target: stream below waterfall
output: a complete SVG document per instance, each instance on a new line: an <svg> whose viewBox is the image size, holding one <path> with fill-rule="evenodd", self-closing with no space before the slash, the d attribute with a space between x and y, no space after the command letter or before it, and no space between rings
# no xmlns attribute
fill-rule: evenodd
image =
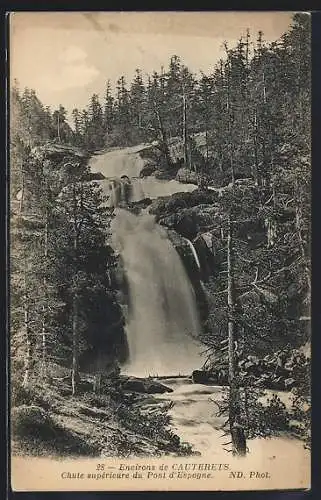
<svg viewBox="0 0 321 500"><path fill-rule="evenodd" d="M218 407L211 401L221 399L222 391L221 387L195 384L188 378L192 370L200 368L201 356L195 352L195 339L187 335L185 345L182 347L182 336L185 332L176 332L172 338L166 338L165 332L161 332L161 338L157 339L159 332L156 327L154 331L144 330L145 337L136 342L134 349L144 351L134 361L126 366L124 371L128 374L137 376L160 375L171 375L186 374L187 378L162 378L161 382L172 388L174 392L154 396L160 401L171 401L175 404L169 411L172 421L172 427L182 440L191 444L195 450L204 455L209 454L214 457L222 454L227 437L222 437L222 431L218 427L223 424L224 418L215 416ZM154 199L160 196L171 195L178 192L190 192L196 189L196 185L180 183L174 180L168 181L158 180L153 177L138 178L145 162L138 153L150 145L139 145L139 146L117 149L94 155L90 161L91 172L101 172L107 179L98 182L107 190L108 178L128 176L136 187L134 191L136 197L135 201L146 198ZM266 439L253 439L248 442L249 451L255 455L255 461L259 463L261 459L267 458L272 459L276 456L287 457L294 463L301 464L309 459L309 452L303 449L303 442L286 436ZM164 273L166 269L170 269L165 262L152 261L151 253L140 255L141 262L134 258L135 249L125 255L137 280L134 284L133 291L138 294L136 306L142 309L132 318L136 331L141 329L144 322L153 322L155 315L151 318L145 318L149 313L144 307L144 300L151 300L153 308L159 297L156 293L152 295L137 285L139 270L144 275L144 266L146 266L146 279L155 279L151 266L160 267L157 277ZM174 274L174 280L162 283L163 287L169 287L170 293L165 297L180 301L178 286L186 287L186 280L179 271L179 276ZM139 225L135 231L135 224L127 221L129 229L135 235L129 243L139 245ZM184 317L184 308L191 298L187 297L186 301L179 303L179 314ZM144 251L147 243L151 252L154 248L147 237L143 247L139 246L136 251ZM194 321L197 330L197 321L192 311L186 311L188 321ZM174 326L178 329L185 325L178 316ZM175 259L172 264L172 273L179 263ZM168 320L173 325L174 308ZM148 340L148 335L152 335L152 342ZM157 234L152 232L150 240ZM131 335L132 331L127 331L127 335ZM133 339L129 338L129 347ZM176 365L176 372L172 371ZM154 366L154 371L149 367Z"/></svg>
<svg viewBox="0 0 321 500"><path fill-rule="evenodd" d="M181 440L192 445L194 451L198 452L203 456L213 457L213 463L216 459L222 459L222 453L227 457L231 454L227 451L231 446L225 444L230 440L229 436L223 436L223 432L220 428L226 420L226 416L217 416L217 407L214 401L220 401L223 393L221 387L197 384L192 383L191 379L175 378L161 379L165 385L173 389L173 392L155 396L158 400L174 402L173 406L169 411L172 429L180 436ZM283 460L290 459L292 464L303 464L309 462L309 451L304 449L302 440L286 435L267 438L258 438L247 440L249 460L253 457L257 463L264 462L277 458ZM285 404L289 404L289 393L278 393L278 395Z"/></svg>

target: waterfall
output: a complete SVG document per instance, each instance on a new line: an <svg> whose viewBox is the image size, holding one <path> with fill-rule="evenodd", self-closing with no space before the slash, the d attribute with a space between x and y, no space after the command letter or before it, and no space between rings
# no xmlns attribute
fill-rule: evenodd
<svg viewBox="0 0 321 500"><path fill-rule="evenodd" d="M111 228L112 232L114 249L120 253L129 285L129 300L127 330L129 349L129 360L124 369L131 374L143 376L154 375L187 374L202 364L197 338L200 332L200 326L193 288L188 278L179 256L167 237L166 231L155 223L153 216L144 214L136 216L123 209L117 209Z"/></svg>
<svg viewBox="0 0 321 500"><path fill-rule="evenodd" d="M120 196L119 192L120 188L119 183L116 182L116 180L111 180L109 184L109 207L112 208L118 206Z"/></svg>
<svg viewBox="0 0 321 500"><path fill-rule="evenodd" d="M126 191L124 182L120 182L120 201L124 201L126 198Z"/></svg>
<svg viewBox="0 0 321 500"><path fill-rule="evenodd" d="M137 202L141 200L145 197L145 194L143 189L141 180L137 178L133 179L132 180L132 184L131 201L133 202Z"/></svg>
<svg viewBox="0 0 321 500"><path fill-rule="evenodd" d="M190 247L196 264L199 271L201 268L201 267L197 252L193 244L189 239L184 237L184 240L187 241L187 242Z"/></svg>

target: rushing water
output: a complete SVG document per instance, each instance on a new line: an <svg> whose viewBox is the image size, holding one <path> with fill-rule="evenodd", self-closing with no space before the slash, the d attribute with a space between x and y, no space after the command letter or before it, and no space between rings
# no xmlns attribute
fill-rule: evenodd
<svg viewBox="0 0 321 500"><path fill-rule="evenodd" d="M130 304L126 328L130 354L128 363L123 369L131 374L143 376L147 375L189 374L202 364L199 345L197 339L200 327L193 289L178 255L162 228L154 222L154 218L146 213L136 216L123 209L116 208L112 225L113 245L121 256L129 285ZM140 178L139 175L145 163L139 153L146 145L113 150L93 157L91 161L91 171L100 172L107 178L99 182L109 197L109 206L116 207L123 194L123 188L120 182L122 176L126 176L131 180L132 192L131 201L138 201L145 198L155 199L159 196L169 195L182 191L193 191L197 186L189 184L182 184L174 180L168 181L158 180L153 177ZM193 245L189 241L197 263L198 258Z"/></svg>
<svg viewBox="0 0 321 500"><path fill-rule="evenodd" d="M172 427L182 440L191 444L194 450L199 452L204 456L212 457L213 461L221 459L223 452L229 460L231 455L227 450L232 446L224 444L229 441L228 436L224 436L221 427L226 419L225 415L217 416L218 409L214 402L222 400L222 388L215 386L206 386L192 383L187 379L169 379L161 380L168 386L172 388L174 392L155 396L160 401L170 401L174 403L169 412L172 420ZM291 464L297 467L308 467L310 456L309 450L304 449L302 441L284 434L284 435L264 439L258 438L247 440L247 444L249 451L247 458L241 460L252 461L255 466L266 460L283 459L291 460ZM289 407L289 394L284 392L277 394L285 404Z"/></svg>
<svg viewBox="0 0 321 500"><path fill-rule="evenodd" d="M130 355L127 369L131 373L142 376L172 374L179 373L184 374L189 373L200 365L201 361L197 340L200 330L200 326L193 288L177 253L164 230L154 222L154 218L148 214L137 216L118 208L112 224L113 244L122 257L129 286L129 311L127 325L127 333Z"/></svg>
<svg viewBox="0 0 321 500"><path fill-rule="evenodd" d="M141 171L145 164L139 153L148 146L144 145L114 150L94 156L90 161L91 171L95 173L100 172L107 178L99 182L105 193L110 194L110 178L119 178L125 175L131 179L133 194L131 201L139 201L145 198L155 199L160 196L167 196L179 192L190 192L196 189L196 184L183 184L175 180L165 181L167 180L159 180L152 176L141 178L139 176Z"/></svg>

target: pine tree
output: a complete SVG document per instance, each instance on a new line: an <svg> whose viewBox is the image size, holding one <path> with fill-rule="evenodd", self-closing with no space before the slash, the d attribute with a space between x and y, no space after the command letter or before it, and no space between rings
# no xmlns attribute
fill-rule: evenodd
<svg viewBox="0 0 321 500"><path fill-rule="evenodd" d="M106 89L104 107L104 129L108 137L108 135L110 135L113 129L114 125L114 100L111 94L111 85L110 80L108 80L106 85Z"/></svg>
<svg viewBox="0 0 321 500"><path fill-rule="evenodd" d="M76 108L72 110L72 114L74 131L74 141L75 145L80 146L81 146L83 142L81 126L81 114L77 108Z"/></svg>
<svg viewBox="0 0 321 500"><path fill-rule="evenodd" d="M64 107L60 105L58 110L53 111L53 124L55 129L56 137L57 142L62 143L71 143L73 134L71 129L66 119L67 115L67 111Z"/></svg>
<svg viewBox="0 0 321 500"><path fill-rule="evenodd" d="M125 146L130 144L130 123L131 125L130 107L129 92L127 89L124 75L118 79L116 86L116 120L118 140L121 141L118 145L123 145Z"/></svg>
<svg viewBox="0 0 321 500"><path fill-rule="evenodd" d="M88 128L88 137L90 142L87 142L87 146L92 150L101 148L104 144L105 131L104 128L104 120L102 107L100 103L99 98L97 94L93 94L88 109L88 121L89 119Z"/></svg>
<svg viewBox="0 0 321 500"><path fill-rule="evenodd" d="M132 127L137 130L137 140L140 140L142 136L142 130L144 126L143 118L143 114L145 102L145 89L142 77L142 73L140 69L135 69L135 76L130 89L130 100L132 123Z"/></svg>

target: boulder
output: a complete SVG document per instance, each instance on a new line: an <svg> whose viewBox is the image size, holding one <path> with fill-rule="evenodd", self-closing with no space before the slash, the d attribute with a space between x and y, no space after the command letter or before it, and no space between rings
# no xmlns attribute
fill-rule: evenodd
<svg viewBox="0 0 321 500"><path fill-rule="evenodd" d="M198 184L198 178L197 173L185 167L181 167L178 171L176 175L176 180L182 183L193 184Z"/></svg>
<svg viewBox="0 0 321 500"><path fill-rule="evenodd" d="M102 180L106 179L106 177L100 172L89 172L85 177L85 178L87 181Z"/></svg>
<svg viewBox="0 0 321 500"><path fill-rule="evenodd" d="M214 191L207 191L196 189L191 192L182 192L176 193L171 196L158 197L152 204L149 210L151 214L156 216L157 222L162 217L189 208L196 207L200 205L208 205L212 206L218 200L218 193Z"/></svg>
<svg viewBox="0 0 321 500"><path fill-rule="evenodd" d="M38 155L43 155L45 158L59 160L67 158L72 158L81 160L85 160L89 158L89 153L78 148L74 146L51 142L40 146L36 146L32 151L33 154Z"/></svg>
<svg viewBox="0 0 321 500"><path fill-rule="evenodd" d="M192 379L193 383L200 384L215 384L219 383L219 373L215 372L211 372L203 370L194 370L192 373Z"/></svg>
<svg viewBox="0 0 321 500"><path fill-rule="evenodd" d="M289 378L284 381L285 388L288 390L291 390L295 385L296 382L295 381L293 378Z"/></svg>
<svg viewBox="0 0 321 500"><path fill-rule="evenodd" d="M202 384L208 384L210 383L209 378L210 380L210 372L209 372L202 370L194 370L192 373L192 379L193 383Z"/></svg>
<svg viewBox="0 0 321 500"><path fill-rule="evenodd" d="M140 176L141 178L150 176L156 171L157 167L157 165L156 164L148 163L142 169L140 173Z"/></svg>
<svg viewBox="0 0 321 500"><path fill-rule="evenodd" d="M169 388L169 387L155 381L151 383L146 385L146 393L151 394L162 394L168 392L173 392L173 389Z"/></svg>
<svg viewBox="0 0 321 500"><path fill-rule="evenodd" d="M171 179L175 178L175 172L174 172L171 170L167 169L163 170L164 169L159 169L154 172L154 174L155 178L159 180L173 180Z"/></svg>
<svg viewBox="0 0 321 500"><path fill-rule="evenodd" d="M276 377L278 378L274 378L269 385L270 385L269 389L270 388L274 390L285 390L285 383L283 378L281 377Z"/></svg>
<svg viewBox="0 0 321 500"><path fill-rule="evenodd" d="M146 393L146 388L143 380L135 379L129 379L123 383L122 384L122 388L126 391L130 391L142 393Z"/></svg>
<svg viewBox="0 0 321 500"><path fill-rule="evenodd" d="M193 240L197 235L199 228L196 219L195 215L191 209L182 209L179 213L175 213L166 216L159 219L159 223L169 228L174 230L184 237Z"/></svg>
<svg viewBox="0 0 321 500"><path fill-rule="evenodd" d="M121 387L126 391L130 391L134 392L152 394L162 394L168 392L172 392L174 390L155 380L149 380L147 379L131 377L121 383Z"/></svg>
<svg viewBox="0 0 321 500"><path fill-rule="evenodd" d="M128 208L134 208L139 210L140 209L144 209L151 205L152 201L150 198L144 198L140 200L132 202L128 204Z"/></svg>

